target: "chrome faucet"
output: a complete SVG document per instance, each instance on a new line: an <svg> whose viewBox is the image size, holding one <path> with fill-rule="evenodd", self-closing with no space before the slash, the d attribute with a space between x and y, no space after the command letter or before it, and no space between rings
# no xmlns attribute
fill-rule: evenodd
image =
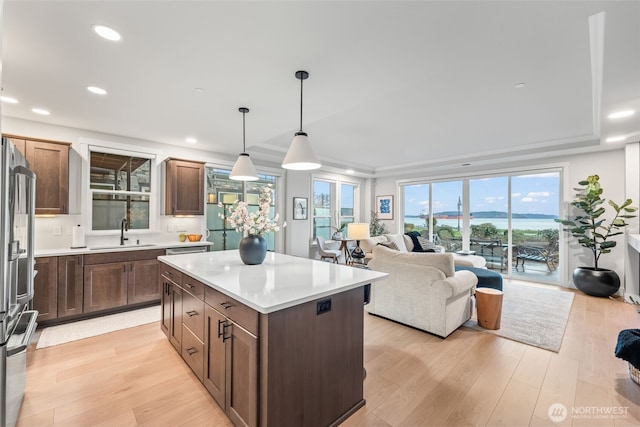
<svg viewBox="0 0 640 427"><path fill-rule="evenodd" d="M126 240L128 240L128 238L125 238L124 235L124 231L128 231L128 223L126 218L123 218L121 222L121 230L120 241L120 245L124 245Z"/></svg>

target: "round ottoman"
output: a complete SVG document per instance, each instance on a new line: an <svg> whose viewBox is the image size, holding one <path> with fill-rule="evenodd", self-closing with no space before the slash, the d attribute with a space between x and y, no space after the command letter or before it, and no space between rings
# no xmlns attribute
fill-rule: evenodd
<svg viewBox="0 0 640 427"><path fill-rule="evenodd" d="M476 291L477 319L478 325L486 329L495 330L500 328L503 293L502 291L491 288L478 288Z"/></svg>
<svg viewBox="0 0 640 427"><path fill-rule="evenodd" d="M498 290L503 290L503 280L502 275L496 272L487 269L471 267L463 266L455 266L455 271L464 270L471 271L476 275L478 279L477 288L483 287L488 288L492 288Z"/></svg>

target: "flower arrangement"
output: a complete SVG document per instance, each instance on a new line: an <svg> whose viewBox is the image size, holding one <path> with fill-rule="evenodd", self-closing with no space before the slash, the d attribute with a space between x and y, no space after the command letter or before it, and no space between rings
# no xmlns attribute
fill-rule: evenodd
<svg viewBox="0 0 640 427"><path fill-rule="evenodd" d="M219 213L219 217L232 223L236 231L241 232L245 232L249 235L254 235L261 236L266 233L279 231L280 227L278 224L279 214L276 214L273 219L269 217L272 198L271 194L273 189L267 185L259 194L259 208L257 212L249 212L249 206L247 202L236 200L229 208L229 215L225 217L224 213ZM218 204L221 208L224 206L220 203ZM282 227L285 227L287 223L283 223Z"/></svg>

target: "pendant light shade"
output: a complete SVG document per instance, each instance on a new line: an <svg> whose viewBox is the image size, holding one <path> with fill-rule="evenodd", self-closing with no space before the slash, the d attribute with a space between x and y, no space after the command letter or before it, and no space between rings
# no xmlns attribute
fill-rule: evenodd
<svg viewBox="0 0 640 427"><path fill-rule="evenodd" d="M259 179L255 168L248 153L246 153L245 140L245 114L249 112L249 108L242 107L238 109L243 115L243 152L239 154L239 156L229 176L230 180L247 181L254 181Z"/></svg>
<svg viewBox="0 0 640 427"><path fill-rule="evenodd" d="M303 95L303 81L309 77L309 73L305 71L296 71L295 76L301 81L300 112L300 130L296 133L287 153L282 163L282 168L293 170L310 170L320 168L321 164L315 155L312 148L307 135L302 129Z"/></svg>

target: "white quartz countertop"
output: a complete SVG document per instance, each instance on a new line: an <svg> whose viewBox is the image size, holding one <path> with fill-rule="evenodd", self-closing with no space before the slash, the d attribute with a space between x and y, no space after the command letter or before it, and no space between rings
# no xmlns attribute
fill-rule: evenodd
<svg viewBox="0 0 640 427"><path fill-rule="evenodd" d="M68 248L44 249L35 250L35 257L60 256L87 254L127 251L162 249L184 247L210 246L212 243L208 241L191 242L187 241L183 242L175 241L165 242L142 244L127 244L123 246L113 245L99 245L95 247L75 248L74 249Z"/></svg>
<svg viewBox="0 0 640 427"><path fill-rule="evenodd" d="M265 261L260 265L244 265L237 250L222 251L180 255L162 256L157 258L168 265L262 313L266 314L359 287L385 278L388 274L364 269L276 253L268 252Z"/></svg>

